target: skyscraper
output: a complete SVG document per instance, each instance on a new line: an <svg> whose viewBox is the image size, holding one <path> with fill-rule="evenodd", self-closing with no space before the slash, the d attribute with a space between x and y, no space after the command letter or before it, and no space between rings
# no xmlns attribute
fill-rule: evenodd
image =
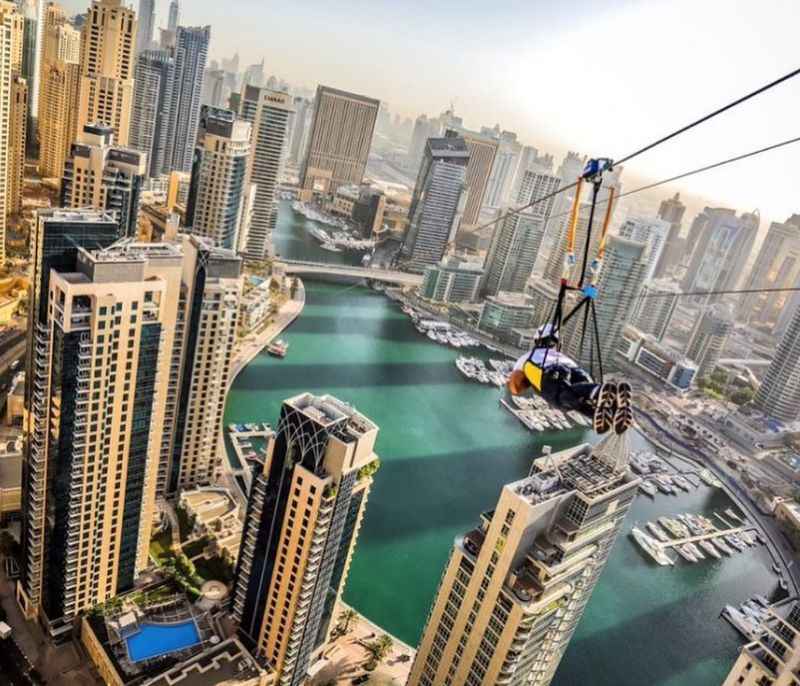
<svg viewBox="0 0 800 686"><path fill-rule="evenodd" d="M408 153L412 166L418 166L421 162L424 154L426 142L429 138L438 137L442 134L441 126L441 122L439 118L428 118L426 114L421 114L415 120L411 138L409 142Z"/></svg>
<svg viewBox="0 0 800 686"><path fill-rule="evenodd" d="M155 18L155 0L139 0L138 22L138 26L136 38L136 53L137 55L144 51L152 48L154 44Z"/></svg>
<svg viewBox="0 0 800 686"><path fill-rule="evenodd" d="M433 138L428 140L423 161L418 174L409 212L409 225L401 251L401 260L409 271L422 272L426 266L438 264L444 255L448 245L453 241L463 212L466 190L466 171L469 159L469 151L463 138L453 135L440 138Z"/></svg>
<svg viewBox="0 0 800 686"><path fill-rule="evenodd" d="M486 276L482 289L485 294L496 295L501 291L522 292L533 271L541 247L546 225L553 207L554 197L537 204L523 212L510 214L496 227L486 261ZM540 200L554 192L559 188L561 181L560 177L531 171L525 171L516 202L521 206Z"/></svg>
<svg viewBox="0 0 800 686"><path fill-rule="evenodd" d="M759 637L743 646L739 656L722 686L793 686L798 683L797 677L800 672L800 602L790 598L770 607L756 634Z"/></svg>
<svg viewBox="0 0 800 686"><path fill-rule="evenodd" d="M482 514L478 526L455 540L411 670L408 686L439 686L443 684L469 684L479 686L502 683L544 686L549 685L606 563L616 537L641 481L627 469L627 458L618 460L620 438L610 437L595 446L583 445L536 459L529 477L504 485L496 507Z"/></svg>
<svg viewBox="0 0 800 686"><path fill-rule="evenodd" d="M698 365L698 377L710 375L719 361L727 339L734 326L732 314L728 305L715 304L705 308L701 315L696 322L686 350L686 355Z"/></svg>
<svg viewBox="0 0 800 686"><path fill-rule="evenodd" d="M28 104L29 92L26 80L16 73L11 75L9 115L8 162L8 212L14 214L20 213L22 208L22 195L26 154L26 149L28 118Z"/></svg>
<svg viewBox="0 0 800 686"><path fill-rule="evenodd" d="M21 179L15 178L20 174L19 157L21 150L24 155L24 135L20 150L17 133L13 129L21 115L23 123L25 118L25 110L19 111L19 103L15 105L14 100L20 98L20 90L25 88L24 82L19 75L21 71L24 28L24 17L17 11L15 3L2 1L0 5L0 143L0 225L0 265L5 263L5 240L7 216L20 202L19 194Z"/></svg>
<svg viewBox="0 0 800 686"><path fill-rule="evenodd" d="M134 11L124 6L121 0L93 0L81 30L80 87L78 106L77 131L81 131L87 123L100 123L112 127L117 144L126 146L128 142L134 84L134 47L137 25Z"/></svg>
<svg viewBox="0 0 800 686"><path fill-rule="evenodd" d="M277 673L277 685L298 686L305 682L308 666L327 638L334 603L341 596L377 461L374 448L378 427L352 407L336 398L305 393L284 401L275 436L269 441L263 471L254 481L250 494L233 592L233 612L242 641Z"/></svg>
<svg viewBox="0 0 800 686"><path fill-rule="evenodd" d="M69 518L76 516L81 520L83 515L70 513L71 504L82 507L81 501L71 498L71 479L83 476L86 452L86 417L81 417L80 428L76 424L78 393L87 391L94 372L81 368L81 382L74 376L81 361L76 354L88 346L89 360L93 359L92 339L99 343L99 312L92 313L92 302L80 304L64 320L63 306L50 312L51 273L76 273L79 248L108 246L120 237L118 225L113 216L103 211L49 210L40 212L32 241L33 260L29 309L28 343L25 397L27 444L23 482L23 503L22 542L24 553L17 597L27 617L36 617L42 608L51 622L65 616L67 599L71 601L70 610L77 611L86 605L88 590L94 598L107 591L107 569L103 570L104 584L101 590L91 573L81 577L83 588L81 606L73 593L67 594L67 577L74 585L77 567L66 550ZM69 396L70 410L62 415L63 431L54 433L54 400L60 404ZM78 310L90 307L89 322L94 331L86 342L78 331L72 332L73 316L76 328L87 324L85 314ZM103 341L103 351L112 359L113 341ZM103 450L103 440L93 440L92 451ZM101 431L104 425L92 420L93 432ZM93 558L95 552L84 544L84 554ZM62 475L60 479L52 479L56 465ZM81 415L88 409L85 398L81 404ZM94 374L99 376L104 368L98 367ZM109 312L107 303L103 326ZM68 365L61 365L66 354ZM74 375L69 382L64 374ZM96 415L100 412L98 396ZM60 377L53 376L56 368ZM97 390L105 396L106 390Z"/></svg>
<svg viewBox="0 0 800 686"><path fill-rule="evenodd" d="M670 227L668 231L664 247L655 268L654 277L659 278L665 275L666 271L678 263L682 256L682 243L680 236L682 222L686 207L680 200L680 194L676 193L673 197L662 201L659 207L658 218L669 223Z"/></svg>
<svg viewBox="0 0 800 686"><path fill-rule="evenodd" d="M641 294L635 301L632 319L635 326L644 333L654 336L657 340L661 341L669 330L674 313L678 303L680 288L674 281L656 279L645 283L642 289Z"/></svg>
<svg viewBox="0 0 800 686"><path fill-rule="evenodd" d="M29 138L28 142L29 148L33 150L31 138L35 137L36 126L35 122L38 115L39 77L39 62L41 55L41 46L39 40L39 33L40 19L43 15L43 4L37 0L19 0L19 10L24 18L23 49L21 76L25 79L28 89L28 126Z"/></svg>
<svg viewBox="0 0 800 686"><path fill-rule="evenodd" d="M168 23L167 28L169 31L176 32L178 28L180 19L180 9L179 0L171 0L169 5L168 16Z"/></svg>
<svg viewBox="0 0 800 686"><path fill-rule="evenodd" d="M313 102L306 98L299 97L295 97L293 101L293 106L295 113L290 142L290 152L289 159L294 164L300 163L302 159L308 143L313 117Z"/></svg>
<svg viewBox="0 0 800 686"><path fill-rule="evenodd" d="M468 192L461 224L466 229L476 226L479 222L481 210L498 149L497 140L461 129L459 129L459 134L464 138L469 154L469 161L467 166L465 182Z"/></svg>
<svg viewBox="0 0 800 686"><path fill-rule="evenodd" d="M510 200L514 180L522 151L522 145L518 142L516 132L503 131L497 134L498 144L484 199L484 205L489 208L496 209L505 206Z"/></svg>
<svg viewBox="0 0 800 686"><path fill-rule="evenodd" d="M135 69L135 88L129 142L131 147L147 154L148 174L152 178L171 171L170 142L172 133L171 122L172 93L175 86L175 61L169 51L160 49L144 50L137 58Z"/></svg>
<svg viewBox="0 0 800 686"><path fill-rule="evenodd" d="M275 192L283 166L284 152L287 144L288 122L292 109L292 100L288 93L247 86L241 96L239 117L252 123L252 153L250 158L249 181L256 186L252 216L246 242L242 247L246 259L259 261L268 257L272 249L271 234L275 226L277 211Z"/></svg>
<svg viewBox="0 0 800 686"><path fill-rule="evenodd" d="M619 229L619 236L635 241L645 243L648 251L647 262L647 269L645 275L645 280L651 280L654 276L655 272L667 243L670 228L670 224L663 220L651 218L633 217L626 220Z"/></svg>
<svg viewBox="0 0 800 686"><path fill-rule="evenodd" d="M648 268L647 249L646 244L615 236L609 236L604 261L597 284L598 296L596 302L597 327L601 335L599 346L605 371L613 368L615 353L621 342L623 328L631 315L644 282L644 276ZM586 366L596 368L597 358L594 329L590 326L586 332L584 342L581 346L581 336L576 334L568 335L566 343L567 352Z"/></svg>
<svg viewBox="0 0 800 686"><path fill-rule="evenodd" d="M315 193L332 194L340 185L361 184L366 167L379 106L378 100L321 85L317 89L310 135L300 175L301 196L305 199L310 198Z"/></svg>
<svg viewBox="0 0 800 686"><path fill-rule="evenodd" d="M771 417L790 422L797 420L800 415L800 308L795 308L787 327L778 345L773 359L755 397L755 404Z"/></svg>
<svg viewBox="0 0 800 686"><path fill-rule="evenodd" d="M743 275L745 265L753 247L760 219L757 213L744 213L738 218L734 211L726 208L707 208L694 220L691 231L697 238L689 237L689 244L694 246L691 259L682 283L683 290L690 291L729 290L736 288Z"/></svg>
<svg viewBox="0 0 800 686"><path fill-rule="evenodd" d="M792 287L800 275L800 215L793 215L783 223L775 222L771 223L756 260L743 286L744 290L778 289ZM771 327L777 322L783 309L790 297L784 293L749 293L741 297L738 314L741 320L747 323L757 323L762 326Z"/></svg>
<svg viewBox="0 0 800 686"><path fill-rule="evenodd" d="M192 234L208 237L219 247L236 250L239 244L239 235L246 217L247 169L251 145L250 141L251 129L250 123L237 119L232 111L206 106L202 106L197 145L193 166L185 222Z"/></svg>
<svg viewBox="0 0 800 686"><path fill-rule="evenodd" d="M171 459L161 461L157 490L160 494L217 482L221 467L218 446L218 433L221 426L237 324L242 285L241 279L242 261L233 250L214 247L209 239L195 236L183 240L183 274L176 336L181 347L174 350L169 387L175 389L174 404L167 404L175 416Z"/></svg>
<svg viewBox="0 0 800 686"><path fill-rule="evenodd" d="M210 26L198 27L188 27L178 26L175 35L174 59L175 63L175 79L171 94L169 136L169 144L167 158L168 169L161 170L165 172L175 170L187 172L191 171L194 148L196 141L200 110L200 102L210 39ZM172 3L177 8L177 2Z"/></svg>
<svg viewBox="0 0 800 686"><path fill-rule="evenodd" d="M72 147L70 156L65 165L61 188L61 207L105 209L114 213L120 225L122 236L136 237L140 195L146 172L145 165L146 156L142 152L115 145L111 126L87 124Z"/></svg>
<svg viewBox="0 0 800 686"><path fill-rule="evenodd" d="M38 126L40 143L39 171L44 178L61 178L66 160L77 128L77 110L76 106L80 85L80 63L57 60L51 63L42 77L38 113Z"/></svg>

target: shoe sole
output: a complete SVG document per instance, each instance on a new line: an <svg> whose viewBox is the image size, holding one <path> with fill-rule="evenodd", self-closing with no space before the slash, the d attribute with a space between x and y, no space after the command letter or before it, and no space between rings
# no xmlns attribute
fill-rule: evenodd
<svg viewBox="0 0 800 686"><path fill-rule="evenodd" d="M598 399L593 419L593 428L599 434L607 433L614 426L614 408L616 397L618 391L616 385L608 383L601 386L598 392Z"/></svg>

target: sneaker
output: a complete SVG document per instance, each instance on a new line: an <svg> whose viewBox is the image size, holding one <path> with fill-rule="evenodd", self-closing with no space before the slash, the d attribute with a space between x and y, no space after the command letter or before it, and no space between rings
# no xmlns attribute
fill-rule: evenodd
<svg viewBox="0 0 800 686"><path fill-rule="evenodd" d="M620 435L626 432L633 425L633 414L630 406L622 406L617 409L614 415L613 423L615 432L616 434Z"/></svg>
<svg viewBox="0 0 800 686"><path fill-rule="evenodd" d="M617 386L616 401L617 407L630 407L632 399L632 390L631 385L627 382L620 382Z"/></svg>
<svg viewBox="0 0 800 686"><path fill-rule="evenodd" d="M608 432L613 425L614 416L616 404L617 389L615 384L611 383L602 384L598 389L595 404L593 419L593 428L599 435Z"/></svg>

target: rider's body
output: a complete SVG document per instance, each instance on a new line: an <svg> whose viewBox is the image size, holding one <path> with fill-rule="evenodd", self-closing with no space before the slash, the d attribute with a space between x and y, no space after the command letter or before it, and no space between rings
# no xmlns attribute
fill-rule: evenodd
<svg viewBox="0 0 800 686"><path fill-rule="evenodd" d="M558 350L558 332L548 325L539 328L533 350L518 359L509 381L509 389L515 396L531 388L553 405L563 410L576 410L592 419L594 428L598 433L604 433L613 427L617 434L624 433L632 423L630 384L598 383L571 358Z"/></svg>

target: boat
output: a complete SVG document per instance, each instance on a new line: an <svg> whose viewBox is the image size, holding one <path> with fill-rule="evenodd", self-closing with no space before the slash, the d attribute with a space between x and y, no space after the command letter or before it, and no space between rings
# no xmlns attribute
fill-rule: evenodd
<svg viewBox="0 0 800 686"><path fill-rule="evenodd" d="M666 494L674 494L674 490L672 486L664 481L660 477L656 477L653 479L659 491Z"/></svg>
<svg viewBox="0 0 800 686"><path fill-rule="evenodd" d="M738 514L731 508L727 508L724 513L729 517L737 521L742 522L744 521L742 517Z"/></svg>
<svg viewBox="0 0 800 686"><path fill-rule="evenodd" d="M280 358L284 358L288 351L289 344L280 339L275 341L267 346L267 352L272 356Z"/></svg>
<svg viewBox="0 0 800 686"><path fill-rule="evenodd" d="M712 474L709 470L704 468L705 469L700 470L698 474L701 480L709 486L718 488L722 488L722 484L717 477Z"/></svg>
<svg viewBox="0 0 800 686"><path fill-rule="evenodd" d="M679 475L674 475L672 479L673 483L686 492L688 492L692 489L689 483L683 476Z"/></svg>
<svg viewBox="0 0 800 686"><path fill-rule="evenodd" d="M676 552L688 562L697 562L696 558L692 555L690 551L688 551L685 545L681 546L675 546Z"/></svg>
<svg viewBox="0 0 800 686"><path fill-rule="evenodd" d="M697 560L701 560L705 558L703 554L694 543L687 543L683 546L687 548L687 549Z"/></svg>
<svg viewBox="0 0 800 686"><path fill-rule="evenodd" d="M699 540L698 544L707 554L716 559L721 559L721 556L719 552L710 540Z"/></svg>
<svg viewBox="0 0 800 686"><path fill-rule="evenodd" d="M782 575L783 571L780 566L777 565L777 563L773 563L771 568L774 573L778 575Z"/></svg>
<svg viewBox="0 0 800 686"><path fill-rule="evenodd" d="M338 247L332 243L326 242L327 243L323 243L320 247L325 250L333 252L342 252L342 250Z"/></svg>
<svg viewBox="0 0 800 686"><path fill-rule="evenodd" d="M733 550L727 545L721 537L716 537L710 540L713 542L714 546L724 554L729 556L733 554Z"/></svg>
<svg viewBox="0 0 800 686"><path fill-rule="evenodd" d="M787 591L788 589L788 585L786 580L782 578L779 581L779 586L783 591Z"/></svg>
<svg viewBox="0 0 800 686"><path fill-rule="evenodd" d="M740 539L734 534L729 534L725 536L725 541L735 549L741 552L745 550L746 547Z"/></svg>
<svg viewBox="0 0 800 686"><path fill-rule="evenodd" d="M674 564L674 561L669 557L660 544L643 532L637 527L632 527L631 534L638 545L643 550L659 565L666 566Z"/></svg>
<svg viewBox="0 0 800 686"><path fill-rule="evenodd" d="M643 492L652 497L656 496L657 490L656 486L652 482L647 480L643 480L640 484L639 487Z"/></svg>
<svg viewBox="0 0 800 686"><path fill-rule="evenodd" d="M664 542L669 542L670 538L658 524L653 522L647 522L646 527L659 541Z"/></svg>

